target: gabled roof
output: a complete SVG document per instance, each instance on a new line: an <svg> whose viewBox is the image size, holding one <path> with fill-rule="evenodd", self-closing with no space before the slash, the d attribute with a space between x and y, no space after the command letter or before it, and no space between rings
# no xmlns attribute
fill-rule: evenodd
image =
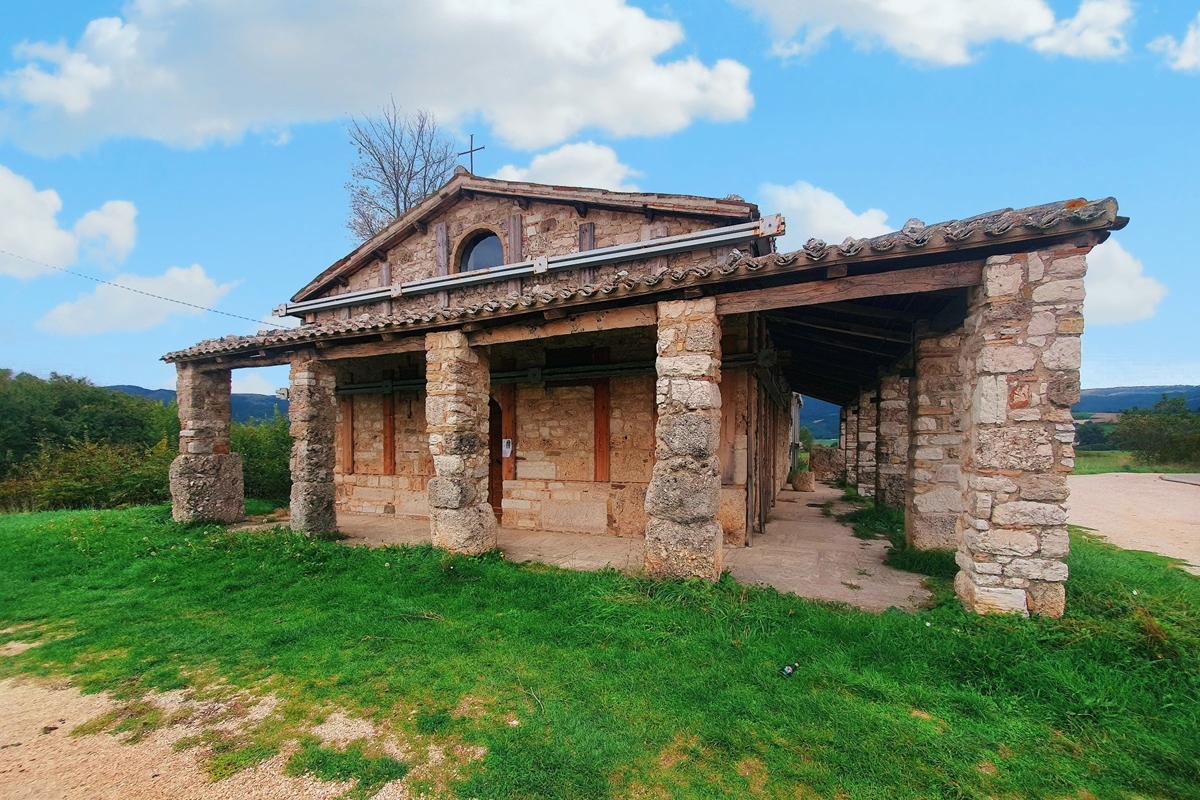
<svg viewBox="0 0 1200 800"><path fill-rule="evenodd" d="M946 262L995 254L1023 252L1084 230L1102 234L1125 227L1129 219L1119 216L1117 203L1112 197L1096 201L1072 200L1017 210L1005 209L965 219L927 225L912 219L899 231L868 239L848 239L840 245L828 245L814 238L792 253L753 257L734 251L724 263L697 265L650 276L632 276L622 272L600 284L549 289L538 285L514 294L471 305L443 309L403 312L388 316L364 315L346 320L330 320L290 329L266 330L253 335L211 339L162 357L165 362L180 362L278 351L297 346L360 340L364 337L404 335L460 323L517 316L554 307L580 309L591 303L628 300L698 285L716 294L748 280L777 275L788 281L814 274L814 267L838 264L899 271L936 259Z"/></svg>
<svg viewBox="0 0 1200 800"><path fill-rule="evenodd" d="M573 206L585 214L587 209L600 209L644 214L648 217L661 216L679 216L713 220L719 225L727 225L734 221L758 220L759 216L757 205L735 198L718 199L685 195L619 192L606 190L508 181L475 176L460 167L444 186L396 220L384 230L329 267L292 297L292 302L300 302L316 295L334 281L356 271L374 259L380 259L387 250L416 233L423 233L432 221L457 203L479 196L509 197L518 202L545 202Z"/></svg>

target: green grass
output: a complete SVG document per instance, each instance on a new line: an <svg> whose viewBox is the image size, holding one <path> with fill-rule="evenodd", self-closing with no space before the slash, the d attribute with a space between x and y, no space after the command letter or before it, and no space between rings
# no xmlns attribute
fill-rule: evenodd
<svg viewBox="0 0 1200 800"><path fill-rule="evenodd" d="M1185 473L1197 471L1195 466L1179 465L1139 462L1132 453L1125 451L1087 451L1077 450L1075 454L1075 464L1073 475L1089 475L1116 472L1155 473Z"/></svg>
<svg viewBox="0 0 1200 800"><path fill-rule="evenodd" d="M847 493L843 499L863 504L860 508L838 515L838 521L850 526L855 536L867 540L881 538L889 540L888 554L883 563L894 568L951 581L958 570L954 552L945 550L919 550L908 546L905 534L905 516L902 510L876 507L871 500L863 498L855 493L852 497Z"/></svg>
<svg viewBox="0 0 1200 800"><path fill-rule="evenodd" d="M0 641L38 637L41 645L0 661L0 674L66 675L84 689L113 691L133 704L146 690L221 684L277 694L284 710L234 741L211 740L220 776L300 743L290 769L328 778L353 777L358 796L411 766L359 747L325 748L304 737L314 721L335 707L401 732L414 747L485 746L484 761L465 765L450 787L457 796L482 798L719 797L976 798L1200 798L1200 581L1155 556L1120 551L1074 533L1067 616L1061 620L979 617L965 613L939 580L935 607L920 613L868 613L734 583L656 582L613 572L583 573L508 563L498 556L454 557L426 547L369 550L301 537L284 530L240 534L174 525L165 506L120 511L23 514L0 516L0 627L35 625L0 635ZM129 736L162 721L135 707L122 719ZM801 664L792 678L780 677L782 664ZM423 776L419 788L432 792L436 782Z"/></svg>

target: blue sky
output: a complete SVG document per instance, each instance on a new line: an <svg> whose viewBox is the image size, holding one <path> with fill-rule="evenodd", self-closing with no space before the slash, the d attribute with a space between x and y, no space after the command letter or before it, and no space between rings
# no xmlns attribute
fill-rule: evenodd
<svg viewBox="0 0 1200 800"><path fill-rule="evenodd" d="M351 149L344 134L347 117L377 112L392 96L405 109L428 108L461 141L477 136L476 173L539 181L718 196L736 193L786 217L790 233L780 247L793 250L811 236L833 241L897 229L912 216L931 222L1069 198L1115 196L1132 223L1093 254L1085 310L1083 386L1200 383L1200 269L1195 236L1200 207L1200 0L841 0L697 0L675 4L616 0L432 0L425 2L254 0L152 0L47 3L13 0L0 4L0 252L0 306L0 367L86 376L98 383L172 387L175 374L158 356L207 337L254 332L270 310L354 245L345 227ZM236 317L207 313L96 284L25 260L29 259L216 309ZM240 391L268 391L287 382L281 368L235 374Z"/></svg>

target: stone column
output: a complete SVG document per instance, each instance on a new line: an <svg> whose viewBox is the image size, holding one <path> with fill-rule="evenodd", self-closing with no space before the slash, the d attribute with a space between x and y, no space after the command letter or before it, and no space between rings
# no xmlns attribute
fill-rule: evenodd
<svg viewBox="0 0 1200 800"><path fill-rule="evenodd" d="M873 400L876 396L876 389L873 388L860 394L858 409L858 426L856 439L857 453L857 490L861 496L874 498L877 478L876 471L876 450L878 411L877 405Z"/></svg>
<svg viewBox="0 0 1200 800"><path fill-rule="evenodd" d="M905 496L908 477L910 396L909 378L892 375L881 378L880 385L879 424L877 434L876 464L877 470L876 503L882 507L901 509L905 507Z"/></svg>
<svg viewBox="0 0 1200 800"><path fill-rule="evenodd" d="M958 554L959 571L954 586L964 605L979 612L997 611L1060 617L1064 612L1067 571L1067 476L1074 466L1072 404L1078 400L1083 289L1087 247L988 258L984 271L984 286L973 290L971 309L965 324L962 361L965 377L965 449L961 485L964 493L963 538Z"/></svg>
<svg viewBox="0 0 1200 800"><path fill-rule="evenodd" d="M202 370L192 364L180 363L177 367L177 398L181 428L179 439L179 454L173 461L169 471L173 518L179 522L208 522L231 523L244 517L244 487L241 455L230 452L230 394L231 374L229 369Z"/></svg>
<svg viewBox="0 0 1200 800"><path fill-rule="evenodd" d="M719 389L721 329L713 298L658 303L656 459L646 497L645 570L657 576L718 578L722 568L722 529L716 518L719 504L720 472L717 457L719 442L721 398ZM772 453L759 454L763 463Z"/></svg>
<svg viewBox="0 0 1200 800"><path fill-rule="evenodd" d="M843 407L842 434L842 440L845 457L845 487L857 487L858 481L858 455L857 438L859 421L858 420L858 406Z"/></svg>
<svg viewBox="0 0 1200 800"><path fill-rule="evenodd" d="M917 343L915 355L915 376L910 383L911 427L905 523L907 544L918 549L957 549L960 540L959 523L963 508L962 491L959 484L962 449L962 429L959 414L963 380L959 367L959 354L964 337L959 333L949 336L921 338Z"/></svg>
<svg viewBox="0 0 1200 800"><path fill-rule="evenodd" d="M290 468L292 483L290 508L292 529L311 534L336 531L335 488L333 480L336 462L336 379L331 367L306 353L295 356L291 363L289 399L290 432L293 438Z"/></svg>
<svg viewBox="0 0 1200 800"><path fill-rule="evenodd" d="M427 368L427 395L425 407L429 442L436 474L427 484L432 542L437 547L460 553L482 553L497 547L496 515L488 500L489 446L488 436L490 379L489 363L485 352L470 347L461 330L426 334Z"/></svg>

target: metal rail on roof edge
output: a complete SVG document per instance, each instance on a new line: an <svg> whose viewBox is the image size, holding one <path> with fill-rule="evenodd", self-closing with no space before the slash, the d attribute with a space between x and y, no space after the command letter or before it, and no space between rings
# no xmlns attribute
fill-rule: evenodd
<svg viewBox="0 0 1200 800"><path fill-rule="evenodd" d="M281 304L273 310L274 317L299 316L307 313L401 297L560 271L629 261L723 245L728 245L779 236L785 234L785 219L776 213L751 222L675 236L659 238L585 251L546 257L465 273L421 279L396 286L381 287L296 303Z"/></svg>

